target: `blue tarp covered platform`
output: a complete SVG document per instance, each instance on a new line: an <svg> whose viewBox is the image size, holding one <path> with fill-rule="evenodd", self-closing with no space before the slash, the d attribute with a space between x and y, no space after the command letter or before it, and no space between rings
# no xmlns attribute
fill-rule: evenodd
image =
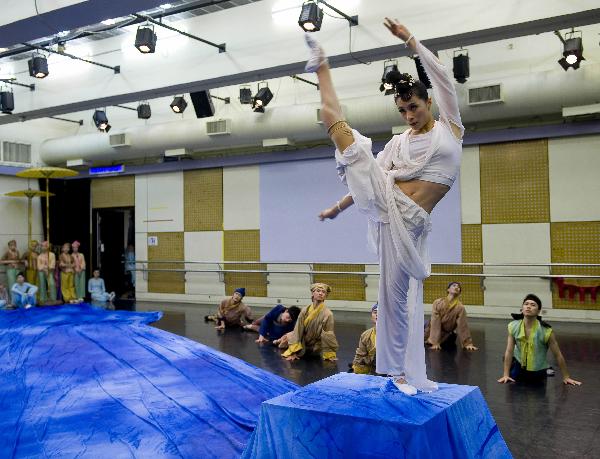
<svg viewBox="0 0 600 459"><path fill-rule="evenodd" d="M244 459L255 458L265 459L272 458L458 458L512 458L478 387L441 384L439 390L433 393L408 396L397 390L388 378L341 373L263 403L257 427L243 455Z"/></svg>
<svg viewBox="0 0 600 459"><path fill-rule="evenodd" d="M146 325L160 319L161 313L110 311L81 305L0 312L0 457L17 457L154 458L233 458L241 454L256 424L262 402L297 388L295 384L198 343Z"/></svg>

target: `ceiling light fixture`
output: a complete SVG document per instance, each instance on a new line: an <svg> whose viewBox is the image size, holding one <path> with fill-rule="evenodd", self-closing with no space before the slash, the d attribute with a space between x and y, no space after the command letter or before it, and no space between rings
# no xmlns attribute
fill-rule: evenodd
<svg viewBox="0 0 600 459"><path fill-rule="evenodd" d="M461 49L454 52L453 63L453 75L457 82L462 84L466 82L470 75L470 70L468 50Z"/></svg>
<svg viewBox="0 0 600 459"><path fill-rule="evenodd" d="M349 16L326 2L322 0L308 0L303 3L300 15L298 21L299 26L306 32L315 32L320 30L323 18L323 12L320 6L321 4L326 6L341 16L349 22L350 27L358 25L358 16Z"/></svg>
<svg viewBox="0 0 600 459"><path fill-rule="evenodd" d="M104 132L108 132L110 127L106 113L106 109L102 110L96 109L92 117L95 125L97 129Z"/></svg>
<svg viewBox="0 0 600 459"><path fill-rule="evenodd" d="M264 113L264 107L266 107L273 98L273 94L269 88L267 82L262 82L258 84L257 94L252 98L252 108L254 112L260 113ZM264 84L263 88L260 84Z"/></svg>
<svg viewBox="0 0 600 459"><path fill-rule="evenodd" d="M323 18L323 14L322 10L318 5L316 1L312 0L308 0L303 3L301 13L298 20L298 23L303 30L307 32L315 32L320 30L322 23Z"/></svg>
<svg viewBox="0 0 600 459"><path fill-rule="evenodd" d="M571 32L567 33L564 39L558 30L555 33L559 38L563 44L563 57L557 61L566 72L570 68L576 70L580 67L581 61L586 60L583 56L583 52L582 35L581 31L574 31L572 28ZM574 36L577 32L581 36Z"/></svg>
<svg viewBox="0 0 600 459"><path fill-rule="evenodd" d="M388 78L389 74L394 71L399 72L397 63L398 64L397 60L390 59L384 62L384 69L381 80L381 84L379 90L385 94L386 96L394 93L394 86Z"/></svg>
<svg viewBox="0 0 600 459"><path fill-rule="evenodd" d="M241 104L252 104L252 90L250 86L243 86L239 88L239 100Z"/></svg>
<svg viewBox="0 0 600 459"><path fill-rule="evenodd" d="M151 107L149 103L144 101L145 102L140 102L137 108L137 113L138 119L147 119L151 118Z"/></svg>
<svg viewBox="0 0 600 459"><path fill-rule="evenodd" d="M153 26L147 24L142 26L139 26L136 33L135 46L141 53L146 54L155 52L157 37Z"/></svg>
<svg viewBox="0 0 600 459"><path fill-rule="evenodd" d="M6 114L11 114L14 109L14 95L12 91L8 88L4 88L0 90L0 112Z"/></svg>
<svg viewBox="0 0 600 459"><path fill-rule="evenodd" d="M40 79L47 77L49 74L47 59L43 54L39 53L34 53L31 59L28 60L28 64L29 72L30 76Z"/></svg>
<svg viewBox="0 0 600 459"><path fill-rule="evenodd" d="M174 113L183 113L188 105L183 96L175 96L170 106L171 108Z"/></svg>

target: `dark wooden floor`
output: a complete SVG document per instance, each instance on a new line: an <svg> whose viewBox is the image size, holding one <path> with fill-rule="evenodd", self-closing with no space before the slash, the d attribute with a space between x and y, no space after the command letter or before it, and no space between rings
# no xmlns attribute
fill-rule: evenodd
<svg viewBox="0 0 600 459"><path fill-rule="evenodd" d="M553 327L566 360L572 377L583 382L581 387L567 387L562 384L558 368L556 377L549 378L544 386L532 387L513 385L502 385L495 382L502 374L501 359L505 348L507 320L471 319L470 324L473 338L480 351L470 353L460 350L435 352L427 351L428 374L431 379L442 382L479 386L498 425L515 458L575 458L600 457L600 324L554 323ZM197 341L236 357L302 385L307 384L348 369L348 364L352 361L360 333L370 326L370 315L366 313L335 313L337 338L340 344L337 363L331 363L314 360L290 363L281 359L279 351L270 345L256 345L256 334L234 330L219 332L214 329L214 324L204 322L204 316L212 309L208 306L147 303L134 304L120 303L117 307L141 310L163 310L164 316L155 326Z"/></svg>

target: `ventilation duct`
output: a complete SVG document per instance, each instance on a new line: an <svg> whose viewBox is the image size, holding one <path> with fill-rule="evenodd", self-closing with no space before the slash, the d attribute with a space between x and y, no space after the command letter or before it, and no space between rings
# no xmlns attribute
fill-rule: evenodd
<svg viewBox="0 0 600 459"><path fill-rule="evenodd" d="M109 145L106 134L96 132L46 140L40 146L40 160L49 165L63 165L67 160L81 158L90 161L105 163L151 156L161 157L165 150L185 148L195 152L236 149L261 146L263 139L286 138L294 139L297 144L328 139L325 130L318 122L317 111L320 105L316 102L312 104L272 107L259 117L244 110L231 113L228 120L207 121L200 119L185 119L128 128L108 137L119 136L120 141ZM492 83L475 88L479 94L472 99L481 103L470 104L467 88L457 85L458 97L463 123L499 122L545 115L560 115L565 102L572 106L584 105L597 98L597 83L600 79L600 65L588 65L569 75L553 72L524 74L503 79L500 94L496 84ZM343 100L343 111L352 126L365 135L386 133L403 122L392 99L383 97L377 94ZM565 94L565 87L576 87L577 91ZM225 135L208 134L209 131L229 134ZM113 148L117 145L129 148ZM490 102L502 100L501 104Z"/></svg>

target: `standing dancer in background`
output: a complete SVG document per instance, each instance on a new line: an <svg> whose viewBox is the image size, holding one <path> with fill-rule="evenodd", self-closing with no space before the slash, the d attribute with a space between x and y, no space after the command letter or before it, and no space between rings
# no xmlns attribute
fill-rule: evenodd
<svg viewBox="0 0 600 459"><path fill-rule="evenodd" d="M2 262L6 267L6 273L8 289L10 290L16 281L17 274L20 272L19 266L23 264L23 261L19 252L17 246L16 240L13 239L8 242L8 247L5 253L2 258ZM12 301L12 293L11 298L10 304Z"/></svg>
<svg viewBox="0 0 600 459"><path fill-rule="evenodd" d="M79 252L80 243L76 240L71 244L72 250L72 256L74 267L74 285L77 299L81 301L85 298L86 294L86 281L85 277L86 273L86 267L85 258L83 254Z"/></svg>
<svg viewBox="0 0 600 459"><path fill-rule="evenodd" d="M402 135L394 136L375 160L371 148L371 140L352 129L344 119L334 88L327 59L321 47L311 36L305 35L311 54L305 70L317 73L322 103L321 117L336 148L336 160L340 177L351 192L334 206L321 212L320 219L333 218L354 203L369 217L369 239L379 255L380 275L376 348L376 372L393 376L393 383L403 392L410 395L416 394L417 390L432 391L437 389L437 384L427 379L423 341L424 321L422 298L422 280L430 276L430 265L427 254L427 237L431 226L429 214L451 187L459 171L461 158L463 129L453 82L446 69L430 50L426 49L399 21L386 18L384 24L393 35L401 39L411 51L418 54L431 82L440 113L439 121L434 119L431 112L431 102L424 84L407 74L392 73L389 78L395 89L395 102L400 113L410 127Z"/></svg>

